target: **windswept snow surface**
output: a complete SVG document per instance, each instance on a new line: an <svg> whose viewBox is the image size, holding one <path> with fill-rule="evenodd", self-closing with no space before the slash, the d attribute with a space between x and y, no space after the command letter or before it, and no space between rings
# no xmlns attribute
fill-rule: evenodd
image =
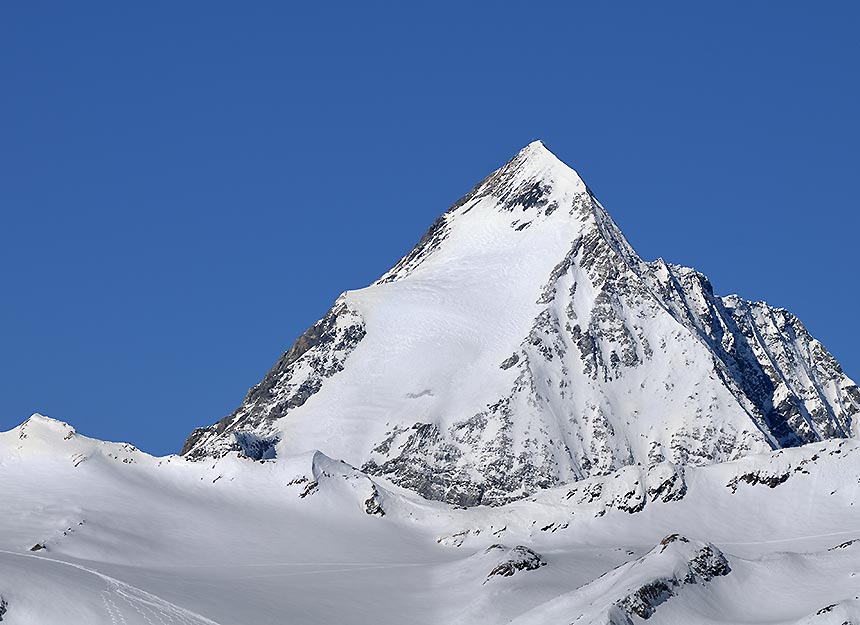
<svg viewBox="0 0 860 625"><path fill-rule="evenodd" d="M615 623L674 623L860 623L860 527L860 444L852 440L828 441L705 467L627 467L615 473L548 490L504 506L463 508L429 500L316 452L259 462L232 454L200 463L177 457L154 458L129 446L84 438L66 424L34 414L25 424L0 436L0 596L5 603L4 625L198 624L461 623Z"/></svg>

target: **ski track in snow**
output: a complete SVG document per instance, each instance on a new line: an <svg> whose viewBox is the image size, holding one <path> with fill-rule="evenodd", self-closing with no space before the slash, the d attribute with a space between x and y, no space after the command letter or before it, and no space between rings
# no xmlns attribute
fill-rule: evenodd
<svg viewBox="0 0 860 625"><path fill-rule="evenodd" d="M742 542L719 542L718 545L729 545L746 546L770 544L788 543L801 541L809 539L822 538L838 536L856 535L860 534L860 527L859 529L818 534L807 535L788 538L769 540Z"/></svg>
<svg viewBox="0 0 860 625"><path fill-rule="evenodd" d="M262 563L230 564L230 569L243 568L264 568L282 566L330 566L353 567L376 568L384 568L422 566L433 564L433 562L423 563L394 563L386 564L362 562L277 562L273 563ZM160 564L156 568L162 569L171 568L223 568L224 564Z"/></svg>
<svg viewBox="0 0 860 625"><path fill-rule="evenodd" d="M347 572L390 569L429 566L437 563L432 562L430 563L398 564L384 565L359 565L336 569L327 569L311 571L287 572L275 572L268 574L245 575L240 579L260 579L280 577L308 576L318 574Z"/></svg>
<svg viewBox="0 0 860 625"><path fill-rule="evenodd" d="M135 611L150 625L221 625L215 621L165 600L153 594L93 569L79 564L52 558L0 549L0 554L4 554L45 561L74 568L95 576L105 581L108 587L100 594L112 625L129 625L123 611L114 599L117 597ZM437 562L380 564L361 562L353 563L311 562L283 562L281 563L232 565L233 568L336 566L341 568L328 568L314 571L276 572L265 574L243 575L242 579L256 579L313 575L320 574L350 572L431 566ZM223 565L198 564L162 566L157 568L223 568ZM168 617L168 621L161 617Z"/></svg>
<svg viewBox="0 0 860 625"><path fill-rule="evenodd" d="M77 569L100 578L107 584L107 588L100 594L108 615L113 625L129 625L123 612L113 598L118 597L141 615L146 622L152 625L170 625L176 623L180 625L221 625L215 621L165 600L153 594L127 583L82 565L62 560L0 549L0 554L40 560ZM145 609L152 613L158 622L153 621L143 610ZM170 620L166 621L161 616L166 616Z"/></svg>

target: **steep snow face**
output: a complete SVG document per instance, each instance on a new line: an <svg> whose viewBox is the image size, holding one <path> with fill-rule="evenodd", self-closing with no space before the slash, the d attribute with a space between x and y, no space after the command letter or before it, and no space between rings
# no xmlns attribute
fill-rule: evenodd
<svg viewBox="0 0 860 625"><path fill-rule="evenodd" d="M703 465L823 438L856 435L860 392L821 345L789 313L734 298L716 298L705 278L690 269L642 261L578 175L536 141L491 175L442 215L408 255L371 287L342 294L332 310L297 341L233 414L212 426L193 431L183 451L190 458L218 457L234 449L258 459L318 449L429 498L467 506L505 503L544 488L613 472L626 465L663 463Z"/></svg>

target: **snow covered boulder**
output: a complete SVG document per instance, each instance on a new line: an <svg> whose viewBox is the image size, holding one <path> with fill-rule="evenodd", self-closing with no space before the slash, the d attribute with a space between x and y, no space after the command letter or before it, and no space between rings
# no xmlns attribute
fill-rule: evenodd
<svg viewBox="0 0 860 625"><path fill-rule="evenodd" d="M662 462L649 468L645 477L647 496L648 500L652 502L658 501L667 502L681 500L686 495L687 489L683 467L666 462Z"/></svg>
<svg viewBox="0 0 860 625"><path fill-rule="evenodd" d="M494 544L487 548L484 553L493 555L499 560L488 575L484 585L494 577L509 577L521 571L534 571L548 564L541 555L527 547L519 545L511 549L499 544Z"/></svg>
<svg viewBox="0 0 860 625"><path fill-rule="evenodd" d="M295 489L299 498L304 499L319 493L329 493L324 497L356 502L367 515L382 517L386 514L384 503L387 492L356 468L340 460L334 460L318 450L308 453L280 459L280 465L289 477L286 483L291 489Z"/></svg>

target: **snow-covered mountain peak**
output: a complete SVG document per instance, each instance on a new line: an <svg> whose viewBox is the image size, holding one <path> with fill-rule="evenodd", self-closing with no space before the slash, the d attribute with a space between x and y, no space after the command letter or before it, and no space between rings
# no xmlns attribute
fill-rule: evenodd
<svg viewBox="0 0 860 625"><path fill-rule="evenodd" d="M127 443L106 442L81 435L68 423L43 415L35 413L17 427L5 432L0 432L0 456L38 456L49 457L63 461L70 461L76 466L88 458L96 455L126 463L136 462L145 459L152 461L151 457Z"/></svg>
<svg viewBox="0 0 860 625"><path fill-rule="evenodd" d="M428 497L464 505L501 504L551 486L608 474L628 465L701 465L856 432L860 392L829 354L787 311L715 295L707 278L699 272L663 261L643 262L579 176L536 141L491 174L438 218L409 254L370 287L344 293L329 312L296 341L235 412L212 426L194 430L182 451L191 458L221 455L235 449L257 460L291 455L315 449Z"/></svg>
<svg viewBox="0 0 860 625"><path fill-rule="evenodd" d="M553 167L561 167L566 169L570 169L567 165L560 160L557 156L550 151L542 140L536 140L531 142L520 150L509 162L515 162L525 167L530 167L538 171L542 170L546 170Z"/></svg>
<svg viewBox="0 0 860 625"><path fill-rule="evenodd" d="M46 441L55 440L69 440L77 434L76 430L68 423L38 413L34 413L29 417L20 425L11 431L17 433L19 439L36 438Z"/></svg>
<svg viewBox="0 0 860 625"><path fill-rule="evenodd" d="M573 195L587 191L587 187L578 173L559 159L540 141L534 141L518 152L510 161L479 184L472 193L477 197L486 196L495 197L502 200L496 207L511 210L529 211L529 209L548 206L551 201L559 202L571 199Z"/></svg>
<svg viewBox="0 0 860 625"><path fill-rule="evenodd" d="M585 184L577 172L571 168L550 151L542 141L536 140L529 144L517 153L513 159L500 170L510 175L515 174L522 180L528 180L541 181L547 184L566 184L580 188L584 188Z"/></svg>
<svg viewBox="0 0 860 625"><path fill-rule="evenodd" d="M534 277L533 288L544 280L546 272L565 258L578 237L595 232L626 258L635 256L623 236L593 196L579 175L538 141L529 144L504 165L485 178L436 220L409 253L379 280L377 284L397 281L414 274L426 278L441 271L443 281L451 278L450 264L457 263L459 274L483 275L498 265L509 267L528 264L544 274Z"/></svg>
<svg viewBox="0 0 860 625"><path fill-rule="evenodd" d="M538 139L531 142L519 151L520 154L527 153L548 153L558 160L556 156L550 152L543 141Z"/></svg>

